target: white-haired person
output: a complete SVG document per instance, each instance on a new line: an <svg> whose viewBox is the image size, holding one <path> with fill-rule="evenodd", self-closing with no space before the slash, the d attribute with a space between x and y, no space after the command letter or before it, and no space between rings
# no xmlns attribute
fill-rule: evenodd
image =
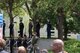
<svg viewBox="0 0 80 53"><path fill-rule="evenodd" d="M27 53L27 51L25 47L24 46L20 46L19 48L18 46L18 53Z"/></svg>
<svg viewBox="0 0 80 53"><path fill-rule="evenodd" d="M52 48L53 53L67 53L64 49L64 42L63 41L59 39L55 39L54 41L53 39L53 42L51 46Z"/></svg>
<svg viewBox="0 0 80 53"><path fill-rule="evenodd" d="M48 53L48 50L47 49L43 49L42 48L41 53Z"/></svg>
<svg viewBox="0 0 80 53"><path fill-rule="evenodd" d="M4 39L0 38L0 53L10 53L6 51L5 52L4 48L6 44L6 41Z"/></svg>

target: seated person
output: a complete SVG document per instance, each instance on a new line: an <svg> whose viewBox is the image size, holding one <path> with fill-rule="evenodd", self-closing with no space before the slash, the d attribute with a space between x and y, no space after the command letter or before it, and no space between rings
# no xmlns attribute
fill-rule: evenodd
<svg viewBox="0 0 80 53"><path fill-rule="evenodd" d="M0 38L0 53L10 53L6 51L5 52L4 48L6 44L5 40Z"/></svg>
<svg viewBox="0 0 80 53"><path fill-rule="evenodd" d="M28 41L27 40L27 36L25 35L24 34L23 45L26 49L28 45L27 43Z"/></svg>
<svg viewBox="0 0 80 53"><path fill-rule="evenodd" d="M27 52L24 46L20 46L19 48L18 46L18 53L27 53Z"/></svg>
<svg viewBox="0 0 80 53"><path fill-rule="evenodd" d="M20 35L17 40L17 44L18 48L20 46L22 46L22 37Z"/></svg>
<svg viewBox="0 0 80 53"><path fill-rule="evenodd" d="M53 53L66 53L68 52L64 51L64 42L62 40L58 39L54 40L53 41L53 42L51 46L52 48Z"/></svg>
<svg viewBox="0 0 80 53"><path fill-rule="evenodd" d="M47 49L43 49L42 48L41 53L48 53Z"/></svg>

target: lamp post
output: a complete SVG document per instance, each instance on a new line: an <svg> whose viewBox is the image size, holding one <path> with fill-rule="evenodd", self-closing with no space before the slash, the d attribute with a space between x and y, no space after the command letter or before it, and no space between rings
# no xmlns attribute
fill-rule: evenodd
<svg viewBox="0 0 80 53"><path fill-rule="evenodd" d="M0 12L1 14L1 10L0 8Z"/></svg>

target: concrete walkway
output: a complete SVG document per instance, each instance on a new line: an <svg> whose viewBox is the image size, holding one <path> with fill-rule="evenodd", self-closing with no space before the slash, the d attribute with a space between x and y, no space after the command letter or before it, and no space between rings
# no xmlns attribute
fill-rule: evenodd
<svg viewBox="0 0 80 53"><path fill-rule="evenodd" d="M41 50L42 49L49 49L50 51L51 47L52 46L50 46L53 40L54 39L41 39L37 42L39 43L37 43Z"/></svg>

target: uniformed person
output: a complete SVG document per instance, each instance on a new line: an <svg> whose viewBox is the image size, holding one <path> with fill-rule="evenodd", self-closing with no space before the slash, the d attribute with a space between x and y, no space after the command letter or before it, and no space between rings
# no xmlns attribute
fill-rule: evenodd
<svg viewBox="0 0 80 53"><path fill-rule="evenodd" d="M19 32L21 37L23 37L23 36L24 24L23 25L22 20L20 20L19 27L20 32L19 30Z"/></svg>

